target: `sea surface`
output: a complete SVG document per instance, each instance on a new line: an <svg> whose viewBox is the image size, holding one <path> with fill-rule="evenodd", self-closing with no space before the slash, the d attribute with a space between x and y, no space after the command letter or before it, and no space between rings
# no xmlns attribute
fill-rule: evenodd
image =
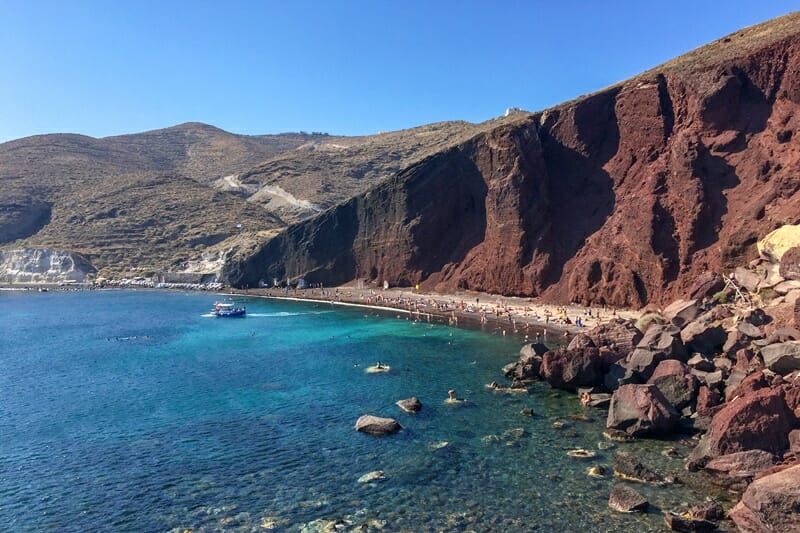
<svg viewBox="0 0 800 533"><path fill-rule="evenodd" d="M660 470L684 476L681 459L666 458L661 451L672 445L684 456L690 449L676 442L644 441L604 450L603 411L581 409L576 396L536 384L529 395L508 395L485 389L485 383L502 380L501 367L516 358L522 339L414 322L361 309L241 297L250 313L243 319L215 319L206 314L218 297L212 294L147 291L102 291L75 293L24 293L0 291L0 528L5 531L320 531L337 521L343 529L400 531L662 531L661 511L696 502L706 496L690 481L671 487L636 486L655 506L647 515L621 515L608 510L607 499L614 478L590 478L585 470L596 463L610 466L616 449L635 451ZM399 434L382 438L359 434L352 426L363 413L394 417L404 426ZM401 412L394 401L416 395L425 406L416 416ZM598 453L592 460L569 458L566 451L581 447ZM457 407L443 403L451 387L468 402ZM380 360L392 367L388 374L369 374L365 369ZM385 472L382 480L361 484L358 478L377 469ZM522 416L522 408L532 408L536 416Z"/></svg>

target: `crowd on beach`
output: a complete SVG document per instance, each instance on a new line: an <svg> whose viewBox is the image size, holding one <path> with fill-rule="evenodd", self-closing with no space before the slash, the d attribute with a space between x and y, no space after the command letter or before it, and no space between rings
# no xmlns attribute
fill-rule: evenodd
<svg viewBox="0 0 800 533"><path fill-rule="evenodd" d="M494 324L502 334L511 333L540 338L547 335L548 329L563 335L569 335L611 320L622 314L632 317L636 313L600 307L585 307L574 304L567 306L544 305L531 299L471 293L452 295L423 293L416 289L384 289L347 287L325 288L320 285L302 289L288 287L256 290L243 292L276 297L289 297L303 299L317 299L340 303L346 303L403 310L414 319L420 321L430 321L444 318L451 325L459 325L459 320L482 325Z"/></svg>

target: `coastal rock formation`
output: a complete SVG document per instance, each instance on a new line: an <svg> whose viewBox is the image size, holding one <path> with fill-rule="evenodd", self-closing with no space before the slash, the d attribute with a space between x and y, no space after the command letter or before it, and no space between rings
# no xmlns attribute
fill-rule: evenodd
<svg viewBox="0 0 800 533"><path fill-rule="evenodd" d="M396 432L403 428L396 420L389 418L378 417L370 415L362 415L356 422L354 428L358 431L372 435L381 436L388 435Z"/></svg>
<svg viewBox="0 0 800 533"><path fill-rule="evenodd" d="M769 345L762 348L760 352L766 367L779 374L784 375L800 369L800 341L791 341L782 343Z"/></svg>
<svg viewBox="0 0 800 533"><path fill-rule="evenodd" d="M251 255L230 263L224 272L234 285L254 285L258 280L296 276L330 285L359 278L405 286L419 284L423 290L451 291L462 289L541 297L555 301L639 307L648 302L666 302L687 292L707 272L727 273L755 251L756 240L784 222L798 220L796 206L800 200L800 159L795 132L800 125L800 69L800 15L792 14L731 35L618 85L540 113L512 115L501 125L420 161L366 192L276 236Z"/></svg>
<svg viewBox="0 0 800 533"><path fill-rule="evenodd" d="M757 474L773 466L776 462L776 457L767 451L759 450L748 450L724 455L711 460L705 466L705 470L716 476L721 483L732 488L740 488L750 483Z"/></svg>
<svg viewBox="0 0 800 533"><path fill-rule="evenodd" d="M677 412L678 411L693 404L697 396L699 385L697 378L690 373L688 366L681 362L676 360L666 360L659 363L648 382L649 383L655 385Z"/></svg>
<svg viewBox="0 0 800 533"><path fill-rule="evenodd" d="M647 330L635 349L630 354L627 359L627 367L641 375L644 380L649 379L658 364L665 360L672 360L687 361L687 350L681 341L679 329L674 326L651 325Z"/></svg>
<svg viewBox="0 0 800 533"><path fill-rule="evenodd" d="M800 280L800 246L796 246L791 248L785 253L783 255L780 262L780 275L787 280Z"/></svg>
<svg viewBox="0 0 800 533"><path fill-rule="evenodd" d="M753 482L744 493L741 500L730 513L730 517L742 533L759 533L767 531L800 532L800 464L764 477Z"/></svg>
<svg viewBox="0 0 800 533"><path fill-rule="evenodd" d="M762 450L775 454L781 454L788 449L788 433L794 426L796 419L786 404L783 393L780 389L765 388L760 389L727 404L712 418L710 426L698 445L692 452L687 462L687 468L694 469L704 466L710 459L731 453L750 450Z"/></svg>
<svg viewBox="0 0 800 533"><path fill-rule="evenodd" d="M79 254L71 252L40 249L18 249L14 250L0 250L0 283L83 283L89 281L96 271L87 258Z"/></svg>
<svg viewBox="0 0 800 533"><path fill-rule="evenodd" d="M598 326L586 333L591 338L596 346L606 346L619 351L621 353L626 354L630 353L633 349L641 340L643 335L641 331L628 321L618 318Z"/></svg>
<svg viewBox="0 0 800 533"><path fill-rule="evenodd" d="M544 354L540 371L541 376L550 383L552 387L573 391L580 387L591 387L601 383L604 375L603 361L597 348L578 348L580 349L550 351Z"/></svg>
<svg viewBox="0 0 800 533"><path fill-rule="evenodd" d="M673 429L678 420L679 415L668 401L655 385L649 384L640 385L634 384L627 384L619 387L614 393L612 397L606 424L606 428L623 431L632 436L639 436L665 433Z"/></svg>

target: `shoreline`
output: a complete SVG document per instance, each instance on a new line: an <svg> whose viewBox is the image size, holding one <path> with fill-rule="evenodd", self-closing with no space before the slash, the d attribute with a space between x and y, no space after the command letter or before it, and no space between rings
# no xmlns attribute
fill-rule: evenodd
<svg viewBox="0 0 800 533"><path fill-rule="evenodd" d="M345 306L371 310L387 314L401 313L416 321L437 323L480 330L492 334L517 336L528 342L542 342L548 338L548 333L555 333L558 339L570 339L576 335L617 318L636 319L640 313L633 311L580 306L572 304L565 306L543 304L526 298L501 296L482 293L443 294L420 292L410 288L400 288L381 290L345 286L328 289L316 288L298 289L228 289L226 295L259 297L280 300ZM551 342L555 336L549 335Z"/></svg>
<svg viewBox="0 0 800 533"><path fill-rule="evenodd" d="M215 290L186 287L110 286L95 288L73 284L68 285L44 284L5 284L0 284L0 289L7 291L37 291L69 292L87 290L152 290L205 292L228 296L247 296L289 301L354 307L398 318L405 314L407 320L435 323L481 331L488 334L516 336L527 342L543 342L547 340L561 344L578 334L617 318L635 320L642 314L633 310L615 309L593 306L547 304L530 298L507 296L466 291L452 294L421 292L411 287L383 289L357 287L347 284L331 288L308 288L304 289L272 288L238 289L231 287Z"/></svg>

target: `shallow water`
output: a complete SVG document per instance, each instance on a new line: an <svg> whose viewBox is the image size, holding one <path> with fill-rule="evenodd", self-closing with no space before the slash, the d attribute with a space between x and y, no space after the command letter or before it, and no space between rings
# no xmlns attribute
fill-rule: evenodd
<svg viewBox="0 0 800 533"><path fill-rule="evenodd" d="M0 523L14 531L167 531L172 529L254 531L269 529L314 531L335 518L388 531L474 530L479 531L658 531L663 527L659 511L702 498L687 485L675 488L637 486L657 508L649 515L615 515L606 504L612 480L588 478L584 470L594 464L611 464L614 450L601 450L604 412L582 410L575 396L537 384L530 395L506 395L485 389L484 384L501 378L500 367L516 358L521 340L373 315L364 310L258 299L247 299L247 319L216 319L205 316L216 297L206 294L101 291L80 293L0 293ZM378 439L355 432L352 426L362 413L395 417L405 428L397 435ZM651 463L683 476L682 461L661 456L661 449L679 444L652 441L617 446L641 452ZM416 416L403 413L393 402L412 396L418 396L425 406ZM566 457L567 449L594 449L598 456L590 461ZM463 406L447 406L443 401L452 387L468 402ZM359 476L380 469L387 478L367 484L357 482ZM388 374L369 374L364 370L379 360L392 366ZM568 418L575 413L589 414L589 422ZM534 409L536 417L521 416L524 406ZM552 427L555 421L567 421L562 430Z"/></svg>

